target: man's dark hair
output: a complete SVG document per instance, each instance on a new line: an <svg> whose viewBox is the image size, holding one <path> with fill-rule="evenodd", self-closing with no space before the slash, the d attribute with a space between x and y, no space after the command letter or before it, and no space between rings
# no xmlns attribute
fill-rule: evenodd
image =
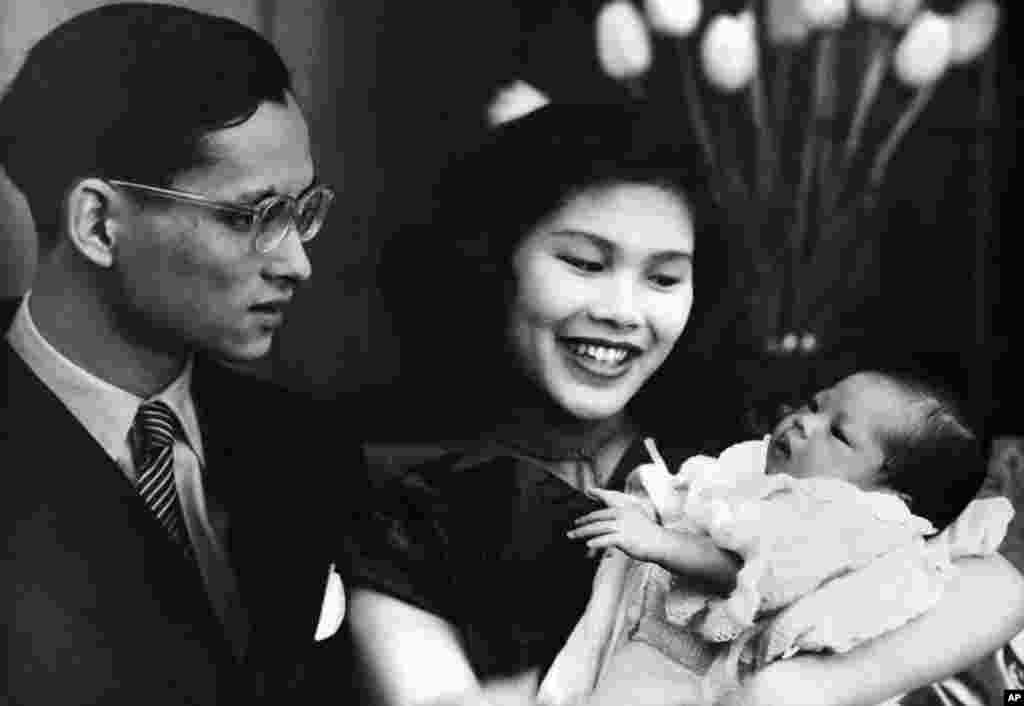
<svg viewBox="0 0 1024 706"><path fill-rule="evenodd" d="M914 407L914 421L908 428L888 434L882 441L885 458L882 469L884 481L891 488L908 496L911 511L929 520L940 530L952 523L978 492L985 477L986 467L981 446L975 434L967 425L955 399L950 393L918 378L902 373L876 373L896 386Z"/></svg>
<svg viewBox="0 0 1024 706"><path fill-rule="evenodd" d="M291 87L290 74L274 47L259 33L235 21L169 5L142 3L105 5L76 16L56 28L34 45L0 103L0 163L26 197L44 249L53 246L61 235L64 198L77 179L88 177L114 178L167 187L179 173L208 162L203 139L213 131L240 124L253 115L263 101L285 103Z"/></svg>

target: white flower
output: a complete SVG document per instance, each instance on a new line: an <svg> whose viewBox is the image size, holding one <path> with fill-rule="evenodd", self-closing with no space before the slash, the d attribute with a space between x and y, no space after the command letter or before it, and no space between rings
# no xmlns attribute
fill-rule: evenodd
<svg viewBox="0 0 1024 706"><path fill-rule="evenodd" d="M487 116L489 125L495 127L528 114L542 107L550 102L547 96L531 85L520 80L500 88L495 97L487 107Z"/></svg>
<svg viewBox="0 0 1024 706"><path fill-rule="evenodd" d="M894 5L894 0L854 0L856 10L863 16L871 20L884 20L890 17L893 11Z"/></svg>
<svg viewBox="0 0 1024 706"><path fill-rule="evenodd" d="M784 336L781 342L781 349L787 353L791 353L795 351L799 344L799 338L796 333L790 332Z"/></svg>
<svg viewBox="0 0 1024 706"><path fill-rule="evenodd" d="M920 87L932 83L942 76L952 59L953 33L952 23L948 17L942 16L926 9L918 15L897 47L894 57L894 68L897 75L903 82L914 87Z"/></svg>
<svg viewBox="0 0 1024 706"><path fill-rule="evenodd" d="M773 43L780 44L798 45L806 40L810 30L801 6L802 0L768 0L766 8L766 32L768 37Z"/></svg>
<svg viewBox="0 0 1024 706"><path fill-rule="evenodd" d="M607 74L616 79L633 78L642 74L650 67L652 52L648 31L639 13L630 3L623 0L614 0L603 7L598 14L596 22L596 34L598 57L602 67Z"/></svg>
<svg viewBox="0 0 1024 706"><path fill-rule="evenodd" d="M897 26L904 27L910 24L914 19L921 8L922 0L894 0L892 4L892 10L890 16L890 21Z"/></svg>
<svg viewBox="0 0 1024 706"><path fill-rule="evenodd" d="M953 17L953 44L952 61L957 64L968 63L984 52L991 43L998 27L1000 14L999 7L991 0L968 0Z"/></svg>
<svg viewBox="0 0 1024 706"><path fill-rule="evenodd" d="M679 37L685 37L691 34L698 24L702 9L700 0L645 0L645 7L647 16L652 27L666 34Z"/></svg>
<svg viewBox="0 0 1024 706"><path fill-rule="evenodd" d="M755 34L755 24L752 14L748 11L738 16L720 15L711 20L703 39L701 47L701 57L704 69L710 81L717 87L726 92L734 92L745 86L755 74L758 64L758 51Z"/></svg>
<svg viewBox="0 0 1024 706"><path fill-rule="evenodd" d="M801 336L799 346L802 351L806 353L814 352L817 349L818 345L817 337L812 332L806 332Z"/></svg>
<svg viewBox="0 0 1024 706"><path fill-rule="evenodd" d="M849 0L802 0L801 5L806 21L812 28L833 29L842 25L847 19L849 12Z"/></svg>

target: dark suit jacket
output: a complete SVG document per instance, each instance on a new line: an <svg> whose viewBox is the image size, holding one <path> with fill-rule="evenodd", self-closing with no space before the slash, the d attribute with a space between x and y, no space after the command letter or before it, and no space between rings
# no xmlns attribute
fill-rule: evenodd
<svg viewBox="0 0 1024 706"><path fill-rule="evenodd" d="M312 641L331 562L344 574L343 544L355 492L345 479L362 477L360 448L321 430L335 420L316 419L313 403L268 383L237 374L209 360L197 359L192 391L203 433L206 490L226 506L232 524L227 544L251 624L248 655L242 664L236 664L196 571L186 564L120 471L88 433L6 344L0 341L0 471L0 530L5 542L0 558L0 619L5 631L6 673L0 703L51 706L90 704L189 704L250 703L260 698L294 704L294 688L315 651L325 649ZM0 302L0 330L6 331L16 302ZM330 441L329 456L315 450L326 435Z"/></svg>

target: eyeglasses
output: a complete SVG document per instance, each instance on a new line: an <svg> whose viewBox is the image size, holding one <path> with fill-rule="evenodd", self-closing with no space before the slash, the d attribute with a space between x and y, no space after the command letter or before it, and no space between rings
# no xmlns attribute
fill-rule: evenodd
<svg viewBox="0 0 1024 706"><path fill-rule="evenodd" d="M112 185L239 216L241 220L235 227L253 236L253 247L259 254L266 254L278 247L293 229L302 243L306 243L313 239L320 230L335 195L334 190L323 184L313 185L297 198L281 194L270 195L251 206L233 202L212 200L197 194L119 180L106 180Z"/></svg>

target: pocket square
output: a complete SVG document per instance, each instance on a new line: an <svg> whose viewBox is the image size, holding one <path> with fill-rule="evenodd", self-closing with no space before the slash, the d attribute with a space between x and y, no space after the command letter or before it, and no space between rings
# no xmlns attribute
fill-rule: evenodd
<svg viewBox="0 0 1024 706"><path fill-rule="evenodd" d="M332 562L329 568L325 590L318 623L314 637L315 641L322 641L334 635L341 625L345 614L346 601L343 583Z"/></svg>

